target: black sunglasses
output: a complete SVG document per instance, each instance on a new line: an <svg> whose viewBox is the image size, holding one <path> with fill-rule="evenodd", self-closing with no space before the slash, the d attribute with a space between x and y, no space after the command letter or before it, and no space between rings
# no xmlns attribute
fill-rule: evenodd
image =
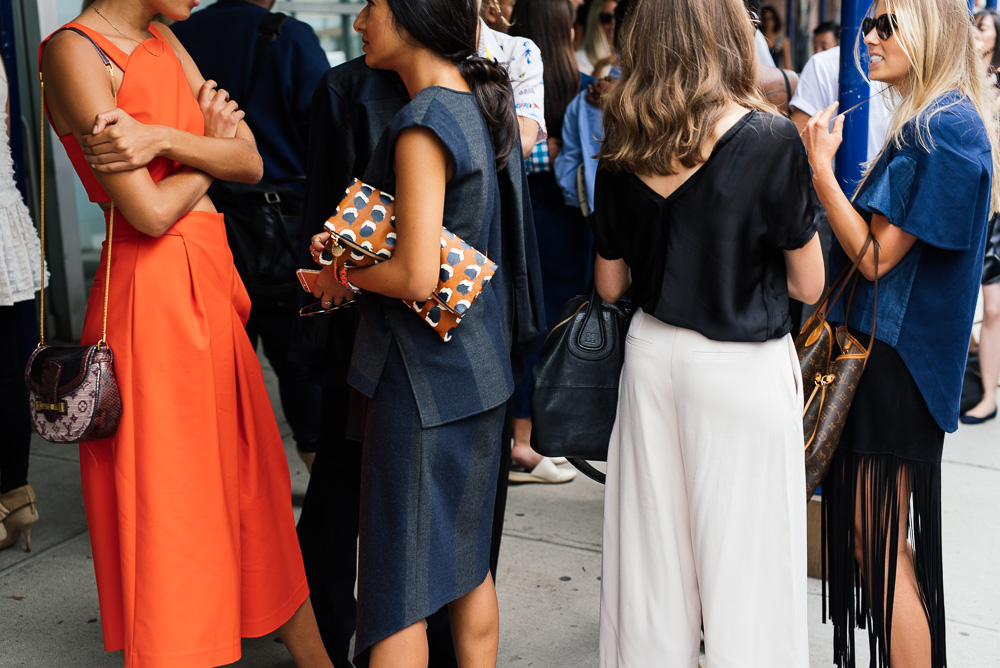
<svg viewBox="0 0 1000 668"><path fill-rule="evenodd" d="M862 37L866 36L874 29L877 35L880 40L886 40L891 37L896 27L896 18L894 14L886 13L875 18L867 17L862 21L861 28Z"/></svg>
<svg viewBox="0 0 1000 668"><path fill-rule="evenodd" d="M608 24L612 23L615 19L615 14L603 12L598 14L598 18L600 23L604 24Z"/></svg>

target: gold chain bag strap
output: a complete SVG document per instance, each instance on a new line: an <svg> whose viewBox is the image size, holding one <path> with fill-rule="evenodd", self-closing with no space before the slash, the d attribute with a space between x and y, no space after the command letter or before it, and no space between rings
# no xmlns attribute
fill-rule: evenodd
<svg viewBox="0 0 1000 668"><path fill-rule="evenodd" d="M122 411L121 399L113 368L113 354L106 340L108 305L114 214L114 204L112 200L108 232L103 311L102 336L97 344L80 347L60 347L47 345L45 341L45 288L41 292L40 340L27 365L25 379L30 395L30 410L34 428L46 440L57 443L72 443L109 437L116 431ZM43 76L40 71L41 101L41 190L40 221L41 257L43 276L46 238L45 217L45 104ZM117 107L117 95L114 67L104 51L83 32L74 28L66 28L86 37L97 50L111 77L112 92Z"/></svg>
<svg viewBox="0 0 1000 668"><path fill-rule="evenodd" d="M805 397L803 416L807 502L811 497L828 472L862 373L869 357L874 339L879 267L879 244L870 233L853 266L845 268L817 305L816 310L803 326L794 343L801 367ZM855 274L869 246L873 246L875 269L872 332L866 348L848 330L846 323L854 293L860 276ZM854 277L843 324L834 333L826 319L829 309L839 298ZM834 344L838 352L834 353Z"/></svg>

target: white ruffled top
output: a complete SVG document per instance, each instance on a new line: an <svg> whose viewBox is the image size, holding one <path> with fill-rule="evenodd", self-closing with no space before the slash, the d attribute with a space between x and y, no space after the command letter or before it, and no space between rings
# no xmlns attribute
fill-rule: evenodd
<svg viewBox="0 0 1000 668"><path fill-rule="evenodd" d="M40 259L40 242L28 211L15 184L13 170L13 162L8 141L0 135L0 180L0 306L9 306L21 301L31 300L42 287ZM7 101L8 89L5 73L0 70L0 100ZM5 104L0 104L0 130L5 126L6 114L4 110Z"/></svg>

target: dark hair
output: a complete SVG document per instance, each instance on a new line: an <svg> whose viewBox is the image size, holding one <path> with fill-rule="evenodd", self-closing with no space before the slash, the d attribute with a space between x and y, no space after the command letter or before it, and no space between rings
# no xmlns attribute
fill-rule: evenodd
<svg viewBox="0 0 1000 668"><path fill-rule="evenodd" d="M619 0L615 9L615 16L616 20L614 38L613 48L617 49L618 45L618 37L621 32L620 28L624 23L627 15L632 4L632 0Z"/></svg>
<svg viewBox="0 0 1000 668"><path fill-rule="evenodd" d="M574 13L572 0L520 0L515 4L510 34L530 39L538 46L544 67L544 93L545 119L549 137L560 138L564 114L567 107L580 90L580 74L574 54L572 34Z"/></svg>
<svg viewBox="0 0 1000 668"><path fill-rule="evenodd" d="M780 33L783 25L780 17L775 8L769 5L761 7L759 14L762 24L765 18L765 14L768 13L772 16L774 24L774 30L776 33ZM763 24L760 28L763 29Z"/></svg>
<svg viewBox="0 0 1000 668"><path fill-rule="evenodd" d="M478 0L387 0L397 28L402 36L406 36L459 67L474 96L491 136L497 168L502 170L513 150L519 143L513 95L507 70L494 60L488 60L477 55L476 35L479 24Z"/></svg>
<svg viewBox="0 0 1000 668"><path fill-rule="evenodd" d="M994 72L1000 70L1000 16L997 11L991 8L986 8L975 13L974 18L974 25L978 28L980 22L988 18L993 22L996 38L992 46L991 67Z"/></svg>
<svg viewBox="0 0 1000 668"><path fill-rule="evenodd" d="M840 24L832 21L828 21L818 24L813 31L813 35L817 36L824 33L830 32L834 33L839 43L841 28Z"/></svg>

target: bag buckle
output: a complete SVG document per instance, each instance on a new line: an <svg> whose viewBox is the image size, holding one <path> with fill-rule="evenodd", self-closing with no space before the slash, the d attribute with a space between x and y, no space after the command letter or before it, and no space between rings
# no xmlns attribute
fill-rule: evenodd
<svg viewBox="0 0 1000 668"><path fill-rule="evenodd" d="M67 411L66 404L63 400L55 403L46 403L39 400L35 400L35 408L36 412L57 412L64 415Z"/></svg>
<svg viewBox="0 0 1000 668"><path fill-rule="evenodd" d="M264 198L267 204L278 204L281 202L281 198L277 192L264 192Z"/></svg>

